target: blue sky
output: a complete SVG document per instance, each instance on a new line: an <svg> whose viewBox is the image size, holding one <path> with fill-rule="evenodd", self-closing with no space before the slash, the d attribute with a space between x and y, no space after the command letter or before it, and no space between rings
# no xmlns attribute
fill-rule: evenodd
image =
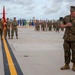
<svg viewBox="0 0 75 75"><path fill-rule="evenodd" d="M32 19L32 17L35 17L37 19L51 19L49 20L55 19L59 19L59 17L64 17L66 15L70 14L70 6L75 5L75 0L0 0L0 13L2 13L2 11L3 5L4 5L6 9L6 14L7 12L6 17L12 18L15 17L17 17L17 19L22 18L28 19ZM0 14L0 17L2 17L2 14Z"/></svg>

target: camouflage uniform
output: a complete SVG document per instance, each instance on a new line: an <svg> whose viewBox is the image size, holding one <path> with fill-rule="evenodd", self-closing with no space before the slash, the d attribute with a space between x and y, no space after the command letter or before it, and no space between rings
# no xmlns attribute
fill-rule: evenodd
<svg viewBox="0 0 75 75"><path fill-rule="evenodd" d="M56 24L56 32L59 32L60 27L60 23L57 19Z"/></svg>
<svg viewBox="0 0 75 75"><path fill-rule="evenodd" d="M72 69L73 71L75 71L75 6L71 6L71 10L70 10L71 12L70 13L72 14L64 17L64 19L63 19L63 24L61 24L61 27L64 27L67 28L65 30L64 36L63 39L64 39L64 44L63 44L63 47L64 47L64 58L65 58L65 65L63 67L61 67L61 70L66 70L66 69L70 69L69 63L70 63L70 61L72 61L73 64ZM71 57L73 57L71 58ZM72 59L72 60L71 60Z"/></svg>
<svg viewBox="0 0 75 75"><path fill-rule="evenodd" d="M44 31L46 30L46 21L43 21L41 25L41 30Z"/></svg>
<svg viewBox="0 0 75 75"><path fill-rule="evenodd" d="M70 27L66 27L65 33L63 39L64 37L64 45L63 43L64 48L65 58L65 63L68 63L66 64L70 63L70 57L71 59L70 55L71 57L70 48L72 51L72 62L75 62L75 16L74 18L69 15L64 18L64 22L65 24L69 22L73 23L72 24L72 26Z"/></svg>
<svg viewBox="0 0 75 75"><path fill-rule="evenodd" d="M0 35L2 40L3 28L3 24L0 18Z"/></svg>
<svg viewBox="0 0 75 75"><path fill-rule="evenodd" d="M8 33L9 40L10 38L10 27L11 21L10 23L9 18L7 18L6 27L7 25L7 30L6 37Z"/></svg>
<svg viewBox="0 0 75 75"><path fill-rule="evenodd" d="M15 16L13 22L12 20L11 32L11 39L13 39L14 33L15 31L16 39L18 39L18 28L17 30L18 22L16 20Z"/></svg>
<svg viewBox="0 0 75 75"><path fill-rule="evenodd" d="M38 20L37 20L35 24L35 30L38 31L40 30L40 24Z"/></svg>
<svg viewBox="0 0 75 75"><path fill-rule="evenodd" d="M66 16L65 18L63 19L63 23L66 24L70 22L72 24L72 26L66 27L65 33L63 38L64 38L64 43L63 46L64 46L64 53L65 53L65 63L67 63L67 64L70 63L70 59L72 62L75 63L75 17L73 17L71 15ZM75 12L75 7L71 7L71 12L73 11L73 12ZM71 60L71 54L72 54L72 60ZM70 52L71 49L72 53ZM74 11L73 10L74 10Z"/></svg>
<svg viewBox="0 0 75 75"><path fill-rule="evenodd" d="M47 23L49 31L52 31L52 21L48 21Z"/></svg>
<svg viewBox="0 0 75 75"><path fill-rule="evenodd" d="M56 28L56 23L54 19L53 24L53 29L55 32Z"/></svg>

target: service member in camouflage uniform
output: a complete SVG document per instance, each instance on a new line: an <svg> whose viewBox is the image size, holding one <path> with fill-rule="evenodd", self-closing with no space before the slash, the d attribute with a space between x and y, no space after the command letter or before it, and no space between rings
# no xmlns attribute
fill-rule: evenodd
<svg viewBox="0 0 75 75"><path fill-rule="evenodd" d="M60 26L60 23L58 19L56 22L56 32L60 33L59 32Z"/></svg>
<svg viewBox="0 0 75 75"><path fill-rule="evenodd" d="M10 40L10 27L11 21L10 23L9 18L7 18L6 27L7 25L7 30L6 37L8 33L8 37Z"/></svg>
<svg viewBox="0 0 75 75"><path fill-rule="evenodd" d="M13 39L14 33L15 31L16 39L18 39L18 28L17 30L18 22L16 21L16 17L14 17L14 19L11 24L11 39Z"/></svg>
<svg viewBox="0 0 75 75"><path fill-rule="evenodd" d="M52 31L52 21L48 21L47 23L49 31Z"/></svg>
<svg viewBox="0 0 75 75"><path fill-rule="evenodd" d="M53 29L55 32L56 28L56 22L57 21L53 20Z"/></svg>
<svg viewBox="0 0 75 75"><path fill-rule="evenodd" d="M64 45L63 43L64 51L65 64L62 68L61 66L61 70L71 69L70 68L69 64L71 60L73 64L72 69L74 72L75 70L75 6L71 6L70 9L71 14L67 16L65 16L63 20L63 24L61 24L61 27L66 29L65 30L65 31L63 39L64 37ZM72 56L72 61L71 59Z"/></svg>
<svg viewBox="0 0 75 75"><path fill-rule="evenodd" d="M41 24L41 30L44 31L46 30L46 21L44 20Z"/></svg>
<svg viewBox="0 0 75 75"><path fill-rule="evenodd" d="M35 26L35 30L38 31L40 30L40 25L39 20L36 20Z"/></svg>
<svg viewBox="0 0 75 75"><path fill-rule="evenodd" d="M1 18L0 21L0 34L2 40L3 28L3 24Z"/></svg>

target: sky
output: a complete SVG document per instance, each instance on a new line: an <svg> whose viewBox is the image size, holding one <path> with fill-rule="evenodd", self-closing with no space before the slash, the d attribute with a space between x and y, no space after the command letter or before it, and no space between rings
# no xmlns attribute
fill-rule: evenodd
<svg viewBox="0 0 75 75"><path fill-rule="evenodd" d="M35 19L47 19L51 20L55 19L56 20L60 18L58 17L63 17L70 14L70 6L74 6L75 4L75 0L0 0L0 19L2 16L1 12L2 13L3 6L5 6L6 13L6 17L11 18L16 17L18 19L22 18L21 19L23 18L24 19L33 19L31 18L35 17Z"/></svg>

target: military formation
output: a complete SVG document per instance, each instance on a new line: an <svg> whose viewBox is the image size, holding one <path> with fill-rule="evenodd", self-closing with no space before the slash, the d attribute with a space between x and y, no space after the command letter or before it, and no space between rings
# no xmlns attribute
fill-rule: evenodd
<svg viewBox="0 0 75 75"><path fill-rule="evenodd" d="M9 39L13 39L13 38L15 32L16 39L18 39L18 30L17 25L18 27L18 22L17 21L15 16L14 18L11 22L8 17L5 23L5 28L4 25L3 21L4 20L0 19L0 36L2 40L2 35L4 35L4 37Z"/></svg>
<svg viewBox="0 0 75 75"><path fill-rule="evenodd" d="M59 32L59 30L64 31L64 28L61 28L60 25L61 21L59 20L45 20L39 21L41 20L36 20L35 25L35 30L38 31L54 31Z"/></svg>

